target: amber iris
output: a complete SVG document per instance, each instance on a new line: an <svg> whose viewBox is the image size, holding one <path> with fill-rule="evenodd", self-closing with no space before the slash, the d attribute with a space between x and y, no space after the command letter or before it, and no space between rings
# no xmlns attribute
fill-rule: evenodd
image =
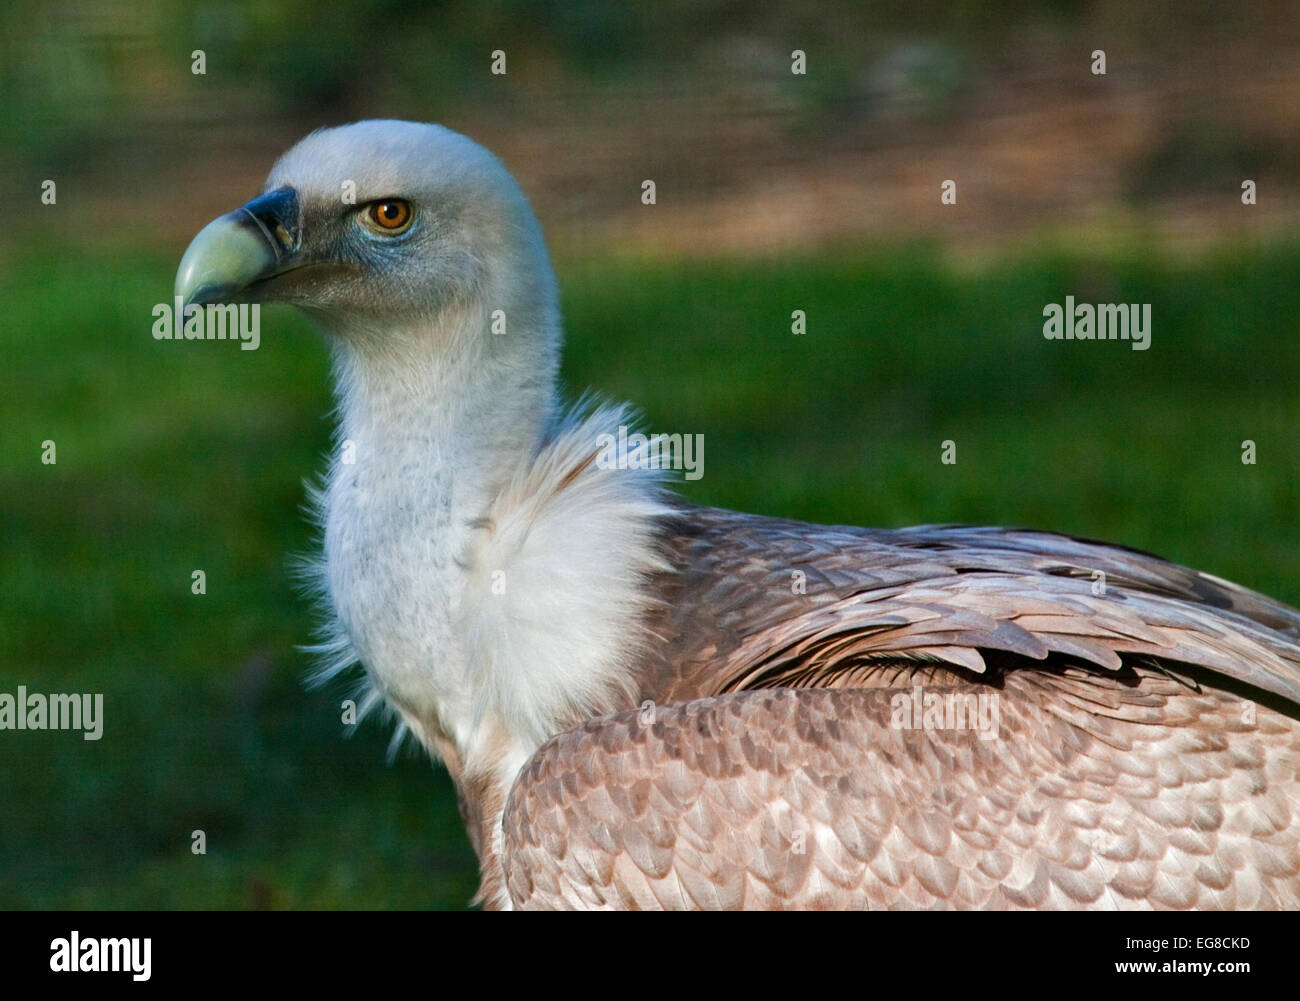
<svg viewBox="0 0 1300 1001"><path fill-rule="evenodd" d="M384 231L393 232L404 230L409 224L411 217L411 207L406 201L395 199L389 199L373 203L369 208L368 215L370 220L375 226Z"/></svg>

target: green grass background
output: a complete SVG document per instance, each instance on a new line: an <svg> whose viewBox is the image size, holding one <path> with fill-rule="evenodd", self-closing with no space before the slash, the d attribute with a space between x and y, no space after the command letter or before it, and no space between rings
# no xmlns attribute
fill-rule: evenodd
<svg viewBox="0 0 1300 1001"><path fill-rule="evenodd" d="M0 274L0 389L0 690L104 692L106 721L99 743L71 733L0 733L0 907L463 907L477 878L446 775L414 753L385 763L385 728L369 723L348 739L338 717L346 686L311 692L302 685L314 615L294 586L289 557L312 549L301 481L320 467L331 424L325 347L300 317L285 309L263 310L261 350L243 353L234 343L156 343L150 307L169 298L175 256L143 248L41 248L38 240ZM650 430L705 434L705 478L684 488L693 500L818 521L880 525L962 521L1050 528L1140 546L1300 604L1298 331L1300 245L1285 243L1176 260L1142 245L1095 257L1049 248L959 269L929 247L851 248L793 259L729 261L566 260L559 265L569 336L564 378L573 392L589 387L640 404ZM1041 335L1042 307L1072 293L1081 302L1151 302L1154 332L1149 352L1120 343L1048 342ZM807 311L808 334L790 334L791 310ZM208 854L190 854L190 831L206 831ZM207 595L190 594L193 569L207 572ZM56 441L58 465L40 464L43 440ZM943 440L957 442L957 465L940 464ZM1258 464L1242 465L1242 440L1257 442Z"/></svg>

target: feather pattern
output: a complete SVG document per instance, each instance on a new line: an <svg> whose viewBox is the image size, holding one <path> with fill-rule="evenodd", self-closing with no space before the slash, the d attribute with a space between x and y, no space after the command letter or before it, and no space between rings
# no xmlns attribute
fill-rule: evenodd
<svg viewBox="0 0 1300 1001"><path fill-rule="evenodd" d="M682 505L662 531L674 570L653 582L662 600L646 627L660 640L640 668L642 694L654 707L593 720L554 738L534 756L511 790L504 821L505 878L514 905L527 908L1275 908L1300 906L1300 685L1300 614L1259 594L1133 550L1036 532L943 526L890 531L821 527ZM974 727L907 726L912 699L974 705L979 696L996 699L998 725L993 736ZM796 570L807 587L790 586Z"/></svg>

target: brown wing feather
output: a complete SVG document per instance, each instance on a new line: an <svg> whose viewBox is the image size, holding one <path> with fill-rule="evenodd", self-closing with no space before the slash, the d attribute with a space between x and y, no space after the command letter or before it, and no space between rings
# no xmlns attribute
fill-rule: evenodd
<svg viewBox="0 0 1300 1001"><path fill-rule="evenodd" d="M1291 908L1300 904L1300 849L1295 836L1300 800L1300 727L1265 708L1252 724L1241 719L1238 700L1222 693L1197 692L1155 673L1135 687L1101 671L1013 672L999 694L1000 731L987 741L974 730L907 730L892 725L891 690L779 690L746 692L656 708L652 723L631 710L556 736L525 768L510 798L503 824L508 891L520 908Z"/></svg>
<svg viewBox="0 0 1300 1001"><path fill-rule="evenodd" d="M604 718L555 737L522 771L509 797L503 824L506 880L512 900L521 907L1296 907L1300 898L1300 613L1245 589L1132 550L1044 533L940 526L892 532L811 526L708 509L684 509L662 537L672 570L654 582L662 606L649 626L658 638L639 673L642 694L656 703L649 726L636 711ZM917 683L930 695L994 696L1001 718L998 739L984 740L974 729L900 729L890 710Z"/></svg>
<svg viewBox="0 0 1300 1001"><path fill-rule="evenodd" d="M978 673L984 664L980 651L1004 651L1035 662L1057 654L1112 669L1135 656L1200 666L1300 704L1300 613L1249 590L1133 550L1041 532L944 526L891 531L816 526L701 508L685 510L664 537L674 571L656 583L665 601L651 628L662 639L643 668L646 695L677 701L757 686L857 687L864 660L899 657L941 660Z"/></svg>

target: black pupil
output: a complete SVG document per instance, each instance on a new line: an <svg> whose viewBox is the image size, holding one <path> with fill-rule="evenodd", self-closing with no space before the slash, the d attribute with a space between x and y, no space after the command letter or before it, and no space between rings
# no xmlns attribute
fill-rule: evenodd
<svg viewBox="0 0 1300 1001"><path fill-rule="evenodd" d="M391 221L397 218L400 213L400 209L396 203L387 203L382 206L381 211L385 218Z"/></svg>

